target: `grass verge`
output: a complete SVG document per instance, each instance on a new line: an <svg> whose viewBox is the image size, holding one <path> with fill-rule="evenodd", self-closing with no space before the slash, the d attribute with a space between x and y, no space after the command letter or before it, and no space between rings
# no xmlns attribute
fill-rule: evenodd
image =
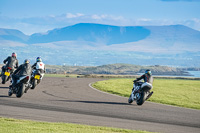
<svg viewBox="0 0 200 133"><path fill-rule="evenodd" d="M130 130L115 128L101 127L93 126L81 125L77 124L59 123L41 122L32 121L26 120L20 120L8 118L1 118L0 116L0 123L1 127L0 129L0 133L149 133L151 132L143 131Z"/></svg>
<svg viewBox="0 0 200 133"><path fill-rule="evenodd" d="M148 101L165 104L178 106L181 107L191 108L196 109L200 109L200 96L199 98L200 92L200 80L194 80L176 79L154 79L153 88L154 93L150 99ZM103 91L122 96L126 97L130 97L129 96L132 90L133 84L133 79L111 79L109 80L101 81L97 82L92 85L93 87Z"/></svg>

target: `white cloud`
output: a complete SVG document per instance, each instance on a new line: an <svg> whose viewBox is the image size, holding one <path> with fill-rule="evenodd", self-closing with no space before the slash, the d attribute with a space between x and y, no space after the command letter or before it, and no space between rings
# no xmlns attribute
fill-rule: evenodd
<svg viewBox="0 0 200 133"><path fill-rule="evenodd" d="M70 19L71 18L75 18L79 17L84 16L84 14L78 13L74 14L70 13L67 13L66 16L66 18Z"/></svg>
<svg viewBox="0 0 200 133"><path fill-rule="evenodd" d="M151 19L145 18L141 18L137 20L140 21L148 21L146 22L151 21L153 20Z"/></svg>
<svg viewBox="0 0 200 133"><path fill-rule="evenodd" d="M92 15L91 18L94 19L101 19L101 17L97 15Z"/></svg>

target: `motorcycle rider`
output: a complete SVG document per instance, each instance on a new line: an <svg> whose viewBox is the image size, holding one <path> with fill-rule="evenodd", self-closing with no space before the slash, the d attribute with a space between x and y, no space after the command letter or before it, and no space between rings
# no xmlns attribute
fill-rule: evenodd
<svg viewBox="0 0 200 133"><path fill-rule="evenodd" d="M45 72L46 72L45 65L42 61L41 57L37 57L36 59L36 63L34 63L34 66L33 64L32 69L33 69L37 70L34 72L39 72L41 76L40 80L41 78L41 81L43 77Z"/></svg>
<svg viewBox="0 0 200 133"><path fill-rule="evenodd" d="M2 67L2 71L0 75L0 77L3 75L6 70L6 68L10 67L11 68L11 72L13 72L15 68L18 68L18 64L17 55L14 51L12 54L12 55L7 57L3 62L5 65L6 63L6 65Z"/></svg>
<svg viewBox="0 0 200 133"><path fill-rule="evenodd" d="M12 85L10 86L15 87L17 80L18 79L22 76L25 75L29 75L30 78L32 70L30 63L31 62L27 59L25 59L24 62L24 64L20 65L14 72L12 76Z"/></svg>
<svg viewBox="0 0 200 133"><path fill-rule="evenodd" d="M140 77L133 81L135 83L140 80L143 79L145 84L145 82L146 82L151 84L152 86L153 82L153 79L151 71L148 69L144 72L146 73L144 74ZM131 89L135 91L134 92L136 91L135 88Z"/></svg>

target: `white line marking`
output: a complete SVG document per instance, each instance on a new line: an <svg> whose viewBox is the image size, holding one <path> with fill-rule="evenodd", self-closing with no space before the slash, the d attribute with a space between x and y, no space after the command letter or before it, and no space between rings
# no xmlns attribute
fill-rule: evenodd
<svg viewBox="0 0 200 133"><path fill-rule="evenodd" d="M93 87L92 86L93 83L96 83L94 82L90 83L89 82L89 87L99 92L109 95L118 97L123 98L127 98L125 97L113 94L99 90Z"/></svg>

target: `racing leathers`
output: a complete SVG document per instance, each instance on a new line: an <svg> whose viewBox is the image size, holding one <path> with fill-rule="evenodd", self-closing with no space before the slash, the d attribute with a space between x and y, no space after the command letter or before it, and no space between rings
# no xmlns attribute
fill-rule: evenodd
<svg viewBox="0 0 200 133"><path fill-rule="evenodd" d="M145 81L143 82L149 82L147 83L153 84L153 79L152 75L146 74L143 75L135 80L133 81L138 81L142 79Z"/></svg>
<svg viewBox="0 0 200 133"><path fill-rule="evenodd" d="M2 76L5 71L8 67L11 68L11 72L13 72L15 68L18 68L18 59L17 61L16 57L13 57L9 56L3 61L4 65L5 63L6 65L2 67L2 71L0 76Z"/></svg>
<svg viewBox="0 0 200 133"><path fill-rule="evenodd" d="M18 78L24 75L32 76L31 75L32 69L30 64L29 63L25 63L25 64L20 65L14 72L12 76L12 80L13 80L12 86L14 87L16 84L17 79L20 79Z"/></svg>
<svg viewBox="0 0 200 133"><path fill-rule="evenodd" d="M141 86L142 84L142 82L138 83L140 82L136 82L143 79L145 84L145 82L152 84L151 85L153 84L153 79L152 75L147 74L143 74L143 75L135 80L134 79L134 84L135 82L137 87L138 85ZM139 89L135 89L134 86L132 90L134 90L134 94L136 91L137 90Z"/></svg>

